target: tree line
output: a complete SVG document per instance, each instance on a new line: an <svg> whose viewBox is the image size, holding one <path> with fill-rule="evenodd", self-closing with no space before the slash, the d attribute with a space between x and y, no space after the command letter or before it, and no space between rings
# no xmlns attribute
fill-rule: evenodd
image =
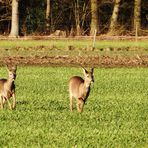
<svg viewBox="0 0 148 148"><path fill-rule="evenodd" d="M53 34L57 30L61 30L66 33L66 36L71 36L92 35L96 32L97 35L103 34L116 35L135 35L136 32L139 35L147 35L148 31L147 32L148 26L148 0L24 0L0 0L0 34L7 35L13 37L17 37L21 35L46 35Z"/></svg>

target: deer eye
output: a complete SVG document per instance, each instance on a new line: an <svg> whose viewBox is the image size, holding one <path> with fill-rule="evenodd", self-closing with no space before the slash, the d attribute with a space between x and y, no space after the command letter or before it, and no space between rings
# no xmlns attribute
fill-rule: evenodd
<svg viewBox="0 0 148 148"><path fill-rule="evenodd" d="M87 79L89 76L90 75L87 75Z"/></svg>

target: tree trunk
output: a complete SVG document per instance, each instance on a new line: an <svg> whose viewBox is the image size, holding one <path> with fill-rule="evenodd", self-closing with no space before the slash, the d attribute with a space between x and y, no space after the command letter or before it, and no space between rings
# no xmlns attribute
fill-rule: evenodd
<svg viewBox="0 0 148 148"><path fill-rule="evenodd" d="M76 36L80 36L81 34L80 21L80 17L79 12L80 14L79 9L79 0L76 0L75 3L75 14L76 28Z"/></svg>
<svg viewBox="0 0 148 148"><path fill-rule="evenodd" d="M97 0L91 0L91 26L89 27L91 27L90 31L90 35L94 35L96 29L97 34L99 29L98 22L98 15L97 8L98 4L97 6Z"/></svg>
<svg viewBox="0 0 148 148"><path fill-rule="evenodd" d="M134 9L134 27L133 28L135 32L136 30L138 34L141 28L141 0L135 0Z"/></svg>
<svg viewBox="0 0 148 148"><path fill-rule="evenodd" d="M12 0L12 12L11 27L11 31L9 36L12 37L18 37L19 35L19 14L18 10L19 4L19 0Z"/></svg>
<svg viewBox="0 0 148 148"><path fill-rule="evenodd" d="M109 30L109 34L112 34L113 35L117 33L115 32L117 27L117 21L119 13L119 8L121 0L115 0L115 2L113 12L111 18L111 20Z"/></svg>
<svg viewBox="0 0 148 148"><path fill-rule="evenodd" d="M46 31L49 31L50 23L50 0L47 0L46 13Z"/></svg>

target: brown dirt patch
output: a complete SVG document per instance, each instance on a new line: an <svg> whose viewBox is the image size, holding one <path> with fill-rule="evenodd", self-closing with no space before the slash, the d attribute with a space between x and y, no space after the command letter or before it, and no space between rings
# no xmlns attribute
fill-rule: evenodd
<svg viewBox="0 0 148 148"><path fill-rule="evenodd" d="M65 56L46 56L24 57L4 57L0 58L0 64L2 65L8 63L15 63L19 65L30 65L49 66L77 66L81 65L85 66L102 67L148 67L148 55L143 55L145 56L126 57L117 56L113 57L107 56L100 56L88 57L90 56L85 57L77 56L73 57Z"/></svg>

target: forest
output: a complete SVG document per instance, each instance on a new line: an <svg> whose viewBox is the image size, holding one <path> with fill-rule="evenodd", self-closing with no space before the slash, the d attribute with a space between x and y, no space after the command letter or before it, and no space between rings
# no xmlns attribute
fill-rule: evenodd
<svg viewBox="0 0 148 148"><path fill-rule="evenodd" d="M135 35L135 31L139 36L141 35L145 36L148 32L148 0L70 0L24 0L0 0L0 35L9 35L15 37L19 36L34 35L54 35L57 31L57 35L68 36L90 36L94 34L94 31L96 31L97 35L107 34L108 35Z"/></svg>

